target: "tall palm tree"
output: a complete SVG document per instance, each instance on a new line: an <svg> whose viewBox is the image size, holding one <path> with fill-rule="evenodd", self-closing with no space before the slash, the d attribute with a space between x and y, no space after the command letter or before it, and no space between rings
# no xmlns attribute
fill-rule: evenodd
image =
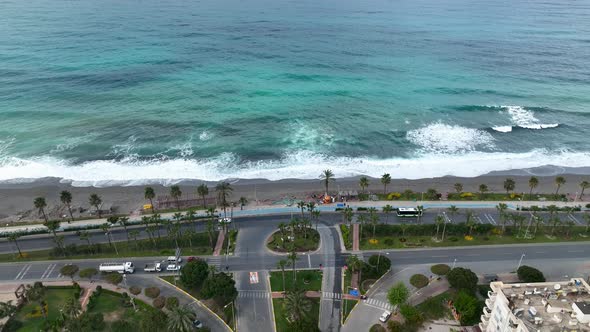
<svg viewBox="0 0 590 332"><path fill-rule="evenodd" d="M362 241L363 235L363 225L367 222L367 218L365 214L360 214L357 219L357 220L360 224L360 238Z"/></svg>
<svg viewBox="0 0 590 332"><path fill-rule="evenodd" d="M352 219L354 215L353 209L349 207L347 207L342 210L342 211L344 222L348 222L350 224L352 223Z"/></svg>
<svg viewBox="0 0 590 332"><path fill-rule="evenodd" d="M448 210L451 215L454 221L454 216L458 213L459 209L455 205L451 205L448 209Z"/></svg>
<svg viewBox="0 0 590 332"><path fill-rule="evenodd" d="M27 285L25 289L25 297L28 301L32 302L36 302L40 305L41 312L44 318L47 319L47 312L44 299L45 297L45 287L39 282L37 282L32 285Z"/></svg>
<svg viewBox="0 0 590 332"><path fill-rule="evenodd" d="M310 217L313 217L313 212L314 212L316 207L316 203L314 202L308 202L306 206L306 208L310 215Z"/></svg>
<svg viewBox="0 0 590 332"><path fill-rule="evenodd" d="M387 186L391 183L392 179L389 173L386 173L382 175L381 180L382 185L383 183L384 189L384 195L388 194L387 193Z"/></svg>
<svg viewBox="0 0 590 332"><path fill-rule="evenodd" d="M224 217L226 217L226 209L228 205L228 203L227 202L233 191L233 189L229 183L224 181L222 181L216 185L215 192L216 190L218 202L222 205L224 212Z"/></svg>
<svg viewBox="0 0 590 332"><path fill-rule="evenodd" d="M383 206L382 210L384 214L385 212L386 218L386 224L388 223L389 215L394 210L392 206L388 204L384 206Z"/></svg>
<svg viewBox="0 0 590 332"><path fill-rule="evenodd" d="M60 222L57 220L50 220L52 221L48 221L43 224L53 235L54 236L54 240L56 243L57 245L57 236L56 232L59 228L60 226Z"/></svg>
<svg viewBox="0 0 590 332"><path fill-rule="evenodd" d="M334 174L331 169L325 169L320 176L320 179L322 179L325 187L325 194L328 195L329 187L329 183L333 181L335 181Z"/></svg>
<svg viewBox="0 0 590 332"><path fill-rule="evenodd" d="M351 273L356 273L360 274L358 280L361 280L360 276L361 270L362 272L363 262L355 255L350 255L352 256L348 256L346 260L346 264Z"/></svg>
<svg viewBox="0 0 590 332"><path fill-rule="evenodd" d="M297 253L295 252L294 247L291 252L288 254L287 258L290 262L291 261L293 272L293 288L295 287L296 277L296 275L295 264L298 259Z"/></svg>
<svg viewBox="0 0 590 332"><path fill-rule="evenodd" d="M584 214L584 216L583 216L585 220L587 225L586 226L586 231L587 233L590 227L590 214Z"/></svg>
<svg viewBox="0 0 590 332"><path fill-rule="evenodd" d="M312 218L314 218L316 222L316 230L317 232L319 221L319 219L321 212L320 210L314 210L310 213L312 214Z"/></svg>
<svg viewBox="0 0 590 332"><path fill-rule="evenodd" d="M239 199L240 206L240 210L243 210L243 208L247 203L248 205L248 201L246 197L242 196Z"/></svg>
<svg viewBox="0 0 590 332"><path fill-rule="evenodd" d="M488 186L485 184L481 184L480 186L479 184L480 199L482 199L483 201L484 195L488 190Z"/></svg>
<svg viewBox="0 0 590 332"><path fill-rule="evenodd" d="M174 185L170 187L170 196L175 200L176 204L177 210L180 210L180 204L179 200L182 195L182 192L179 186L178 185Z"/></svg>
<svg viewBox="0 0 590 332"><path fill-rule="evenodd" d="M126 234L127 240L128 243L130 239L129 237L129 233L127 227L129 224L129 218L127 217L122 217L118 218L118 220L119 224L124 228Z"/></svg>
<svg viewBox="0 0 590 332"><path fill-rule="evenodd" d="M374 207L372 207L368 209L369 215L369 220L372 226L373 233L372 237L373 239L375 238L375 234L376 226L379 221L379 217L377 213L377 209Z"/></svg>
<svg viewBox="0 0 590 332"><path fill-rule="evenodd" d="M110 247L112 247L112 243L110 237L110 228L108 223L105 223L100 226L100 227L102 231L106 234L108 242Z"/></svg>
<svg viewBox="0 0 590 332"><path fill-rule="evenodd" d="M82 231L78 231L77 234L80 240L82 241L86 241L89 248L92 245L91 240L90 232L86 230L80 230Z"/></svg>
<svg viewBox="0 0 590 332"><path fill-rule="evenodd" d="M297 330L302 327L303 323L308 320L309 314L312 307L312 303L310 299L306 297L305 290L301 289L295 289L287 293L283 303L285 312L287 313L287 317L289 321L293 322Z"/></svg>
<svg viewBox="0 0 590 332"><path fill-rule="evenodd" d="M536 214L538 213L534 212L533 213L533 219L535 222L534 236L536 236L538 230L541 223L542 224L543 222L543 220L542 216Z"/></svg>
<svg viewBox="0 0 590 332"><path fill-rule="evenodd" d="M529 180L528 183L530 189L529 194L529 200L532 200L532 193L533 189L537 187L539 185L539 181L537 177L532 176Z"/></svg>
<svg viewBox="0 0 590 332"><path fill-rule="evenodd" d="M440 225L443 225L445 220L443 216L442 215L438 215L435 219L436 229L436 237L434 237L438 240L439 231L440 227Z"/></svg>
<svg viewBox="0 0 590 332"><path fill-rule="evenodd" d="M301 217L303 218L305 217L304 212L305 207L306 209L306 202L302 201L298 201L300 202L297 202L297 208L299 208L301 212Z"/></svg>
<svg viewBox="0 0 590 332"><path fill-rule="evenodd" d="M283 290L286 291L285 274L285 267L287 266L288 262L288 261L284 259L280 259L277 264L277 268L278 268L281 270L282 274Z"/></svg>
<svg viewBox="0 0 590 332"><path fill-rule="evenodd" d="M173 332L188 332L194 330L193 323L195 316L192 310L187 306L177 306L168 312L167 319L167 325L168 331Z"/></svg>
<svg viewBox="0 0 590 332"><path fill-rule="evenodd" d="M155 198L155 192L153 188L148 186L149 187L145 187L144 192L144 198L148 200L149 200L151 207L152 213L155 213L155 207L153 203L153 199Z"/></svg>
<svg viewBox="0 0 590 332"><path fill-rule="evenodd" d="M503 203L499 203L496 207L499 213L500 219L502 223L502 234L504 234L506 221L506 217L505 213L508 207L507 204Z"/></svg>
<svg viewBox="0 0 590 332"><path fill-rule="evenodd" d="M77 318L80 314L82 310L81 305L78 299L77 300L74 296L70 296L72 297L67 298L61 309L61 312L69 319L73 320Z"/></svg>
<svg viewBox="0 0 590 332"><path fill-rule="evenodd" d="M133 239L137 250L138 246L137 238L140 234L140 231L135 229L129 232L129 236Z"/></svg>
<svg viewBox="0 0 590 332"><path fill-rule="evenodd" d="M214 225L213 220L209 219L208 219L206 223L206 230L208 234L210 245L210 247L214 248L213 247L213 237Z"/></svg>
<svg viewBox="0 0 590 332"><path fill-rule="evenodd" d="M365 188L367 188L368 187L370 183L368 178L365 176L361 176L359 180L359 185L363 193L365 192Z"/></svg>
<svg viewBox="0 0 590 332"><path fill-rule="evenodd" d="M203 208L206 208L206 196L209 195L209 189L207 185L203 183L197 187L197 194L202 198L203 204Z"/></svg>
<svg viewBox="0 0 590 332"><path fill-rule="evenodd" d="M190 224L191 223L194 221L196 215L196 211L195 210L191 208L192 209L188 209L186 213L186 218Z"/></svg>
<svg viewBox="0 0 590 332"><path fill-rule="evenodd" d="M454 185L454 189L458 195L459 194L462 192L463 192L463 185L460 183L455 183Z"/></svg>
<svg viewBox="0 0 590 332"><path fill-rule="evenodd" d="M566 183L566 179L562 176L559 176L555 178L555 183L557 188L556 189L555 195L557 196L561 186L565 184Z"/></svg>
<svg viewBox="0 0 590 332"><path fill-rule="evenodd" d="M515 188L515 182L512 178L508 178L504 181L503 185L504 189L505 189L507 194L509 194L509 192L514 190Z"/></svg>
<svg viewBox="0 0 590 332"><path fill-rule="evenodd" d="M473 229L475 226L476 225L474 217L473 212L469 211L466 215L466 225L469 229L469 231L468 235L471 236Z"/></svg>
<svg viewBox="0 0 590 332"><path fill-rule="evenodd" d="M557 216L555 216L551 218L552 226L551 236L553 236L555 231L556 230L558 225L561 224L561 220L560 220L559 216L555 215Z"/></svg>
<svg viewBox="0 0 590 332"><path fill-rule="evenodd" d="M20 247L18 243L18 239L20 238L22 234L18 232L12 232L8 234L8 239L9 241L14 243L17 248L19 255L19 257L22 257L22 253Z"/></svg>
<svg viewBox="0 0 590 332"><path fill-rule="evenodd" d="M89 199L89 203L90 205L95 207L97 211L99 219L100 217L101 219L101 212L100 207L102 203L102 200L100 196L94 193L90 195Z"/></svg>
<svg viewBox="0 0 590 332"><path fill-rule="evenodd" d="M46 223L48 220L47 215L46 215L44 210L47 205L46 201L44 197L38 197L34 199L34 206L43 217Z"/></svg>
<svg viewBox="0 0 590 332"><path fill-rule="evenodd" d="M70 217L71 221L74 221L73 215L71 207L72 199L72 195L69 191L65 190L60 193L60 201L67 207Z"/></svg>
<svg viewBox="0 0 590 332"><path fill-rule="evenodd" d="M587 181L585 180L580 183L581 192L579 198L579 199L583 199L582 198L584 194L585 189L590 188L590 183Z"/></svg>

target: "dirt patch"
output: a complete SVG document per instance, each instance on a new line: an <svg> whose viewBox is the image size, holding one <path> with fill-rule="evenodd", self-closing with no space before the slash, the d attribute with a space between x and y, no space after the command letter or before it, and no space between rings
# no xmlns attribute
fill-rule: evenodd
<svg viewBox="0 0 590 332"><path fill-rule="evenodd" d="M103 314L104 320L106 322L112 322L121 320L122 317L124 313L124 310L118 310L112 312Z"/></svg>

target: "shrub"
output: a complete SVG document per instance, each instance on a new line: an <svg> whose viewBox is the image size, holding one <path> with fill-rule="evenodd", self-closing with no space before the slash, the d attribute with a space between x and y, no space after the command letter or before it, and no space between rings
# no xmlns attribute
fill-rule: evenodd
<svg viewBox="0 0 590 332"><path fill-rule="evenodd" d="M397 282L393 287L389 289L388 294L387 296L390 303L391 304L395 306L400 304L405 303L405 302L409 296L409 292L405 285L401 282Z"/></svg>
<svg viewBox="0 0 590 332"><path fill-rule="evenodd" d="M521 282L544 282L546 281L544 276L542 272L535 268L524 265L518 268L517 273L518 277Z"/></svg>
<svg viewBox="0 0 590 332"><path fill-rule="evenodd" d="M122 282L123 278L121 274L119 273L108 273L103 276L104 280L114 285L116 285Z"/></svg>
<svg viewBox="0 0 590 332"><path fill-rule="evenodd" d="M166 298L166 305L165 303L166 309L171 310L179 305L179 303L178 298L174 297L170 297Z"/></svg>
<svg viewBox="0 0 590 332"><path fill-rule="evenodd" d="M386 332L386 330L382 325L378 324L374 324L370 329L369 332Z"/></svg>
<svg viewBox="0 0 590 332"><path fill-rule="evenodd" d="M476 297L462 289L455 297L453 304L455 308L461 315L460 321L462 325L474 325L479 321L481 313L481 308L479 302Z"/></svg>
<svg viewBox="0 0 590 332"><path fill-rule="evenodd" d="M136 295L140 294L142 289L140 288L142 287L135 286L131 286L129 289L130 293L134 295Z"/></svg>
<svg viewBox="0 0 590 332"><path fill-rule="evenodd" d="M209 273L209 269L208 265L204 260L200 259L196 259L188 263L181 269L180 274L180 279L184 285L190 288L197 288L201 286L207 277Z"/></svg>
<svg viewBox="0 0 590 332"><path fill-rule="evenodd" d="M437 275L445 275L450 271L450 267L448 265L444 264L436 264L431 267L431 272Z"/></svg>
<svg viewBox="0 0 590 332"><path fill-rule="evenodd" d="M452 242L457 242L458 240L458 238L456 237L449 237L448 240Z"/></svg>
<svg viewBox="0 0 590 332"><path fill-rule="evenodd" d="M126 320L116 320L118 321L114 321L111 325L111 331L114 332L127 332L137 327L133 324Z"/></svg>
<svg viewBox="0 0 590 332"><path fill-rule="evenodd" d="M156 297L153 301L153 306L156 308L161 309L165 306L166 302L166 298L162 296L158 296L160 297Z"/></svg>
<svg viewBox="0 0 590 332"><path fill-rule="evenodd" d="M587 203L585 207L588 209L590 209L590 202L588 205Z"/></svg>
<svg viewBox="0 0 590 332"><path fill-rule="evenodd" d="M391 320L387 322L388 329L391 332L406 332L403 325L399 322L394 320Z"/></svg>
<svg viewBox="0 0 590 332"><path fill-rule="evenodd" d="M417 288L422 288L428 285L429 281L428 277L424 276L426 275L418 274L414 274L410 279L410 284Z"/></svg>
<svg viewBox="0 0 590 332"><path fill-rule="evenodd" d="M11 332L18 331L23 325L24 324L20 321L14 318L10 319L9 319L4 326L4 329L1 331Z"/></svg>
<svg viewBox="0 0 590 332"><path fill-rule="evenodd" d="M464 192L460 194L460 197L463 198L473 198L474 196L474 194L470 192Z"/></svg>
<svg viewBox="0 0 590 332"><path fill-rule="evenodd" d="M366 211L369 209L366 207L359 207L358 206L357 211Z"/></svg>
<svg viewBox="0 0 590 332"><path fill-rule="evenodd" d="M102 287L101 285L97 285L95 290L99 295L102 291Z"/></svg>
<svg viewBox="0 0 590 332"><path fill-rule="evenodd" d="M397 192L391 192L393 193L389 193L387 197L387 200L397 200L401 198L402 194Z"/></svg>
<svg viewBox="0 0 590 332"><path fill-rule="evenodd" d="M144 289L144 294L148 297L156 299L160 294L160 289L156 287L148 287Z"/></svg>
<svg viewBox="0 0 590 332"><path fill-rule="evenodd" d="M387 238L384 240L384 244L388 245L390 246L394 244L394 240L391 238Z"/></svg>
<svg viewBox="0 0 590 332"><path fill-rule="evenodd" d="M423 318L420 312L414 307L406 304L402 304L400 308L400 313L402 314L406 321L406 325L412 326L416 326L416 327L421 325L423 321Z"/></svg>

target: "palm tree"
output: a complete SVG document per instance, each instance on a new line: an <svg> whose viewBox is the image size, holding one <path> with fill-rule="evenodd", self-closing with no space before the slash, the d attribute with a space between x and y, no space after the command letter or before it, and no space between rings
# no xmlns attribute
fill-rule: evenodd
<svg viewBox="0 0 590 332"><path fill-rule="evenodd" d="M352 219L354 215L353 209L349 207L347 207L342 210L342 211L344 222L348 222L350 224L352 223Z"/></svg>
<svg viewBox="0 0 590 332"><path fill-rule="evenodd" d="M206 223L206 230L208 234L210 245L211 248L213 248L213 235L214 227L213 220L209 219L208 219Z"/></svg>
<svg viewBox="0 0 590 332"><path fill-rule="evenodd" d="M480 184L482 185L479 185L480 198L481 199L483 200L485 192L489 191L488 190L488 186L484 184Z"/></svg>
<svg viewBox="0 0 590 332"><path fill-rule="evenodd" d="M455 183L454 185L454 189L458 195L459 194L462 192L463 192L463 185L460 183Z"/></svg>
<svg viewBox="0 0 590 332"><path fill-rule="evenodd" d="M305 290L301 289L294 289L287 293L283 303L285 312L287 313L287 319L295 324L296 330L300 330L303 324L308 318L309 313L312 307L312 303L310 299L306 297Z"/></svg>
<svg viewBox="0 0 590 332"><path fill-rule="evenodd" d="M503 203L499 203L496 207L499 213L501 222L502 222L502 233L503 235L505 230L506 218L505 211L506 211L508 207L507 204Z"/></svg>
<svg viewBox="0 0 590 332"><path fill-rule="evenodd" d="M180 204L179 200L182 195L182 192L179 186L178 185L174 185L170 187L170 196L175 200L176 204L177 210L180 210Z"/></svg>
<svg viewBox="0 0 590 332"><path fill-rule="evenodd" d="M144 192L144 198L148 200L149 200L151 207L152 213L155 213L155 207L153 203L153 199L155 198L155 192L153 188L151 187L145 187Z"/></svg>
<svg viewBox="0 0 590 332"><path fill-rule="evenodd" d="M351 272L352 273L358 273L359 275L358 281L359 280L361 280L360 276L361 270L362 272L363 262L355 255L347 256L346 263L347 266Z"/></svg>
<svg viewBox="0 0 590 332"><path fill-rule="evenodd" d="M112 243L110 237L110 228L108 223L105 223L100 226L100 227L102 231L106 234L108 240L109 246L113 247L112 246Z"/></svg>
<svg viewBox="0 0 590 332"><path fill-rule="evenodd" d="M389 185L390 184L392 179L389 173L386 173L382 175L381 180L382 185L383 183L384 189L384 195L387 194L387 185Z"/></svg>
<svg viewBox="0 0 590 332"><path fill-rule="evenodd" d="M168 331L175 332L188 332L194 330L193 323L195 316L192 310L187 306L177 306L168 312L167 319L167 325Z"/></svg>
<svg viewBox="0 0 590 332"><path fill-rule="evenodd" d="M50 221L46 221L43 225L52 233L54 237L54 240L57 244L57 236L56 232L59 228L60 226L60 222L57 220L52 220Z"/></svg>
<svg viewBox="0 0 590 332"><path fill-rule="evenodd" d="M451 205L448 209L449 213L450 213L452 218L454 219L454 216L458 213L459 209L454 205Z"/></svg>
<svg viewBox="0 0 590 332"><path fill-rule="evenodd" d="M101 219L101 214L100 205L102 204L102 200L100 196L94 193L90 195L89 199L89 203L90 205L95 207L97 211L99 219L100 217Z"/></svg>
<svg viewBox="0 0 590 332"><path fill-rule="evenodd" d="M329 184L331 181L335 181L334 174L330 169L325 169L320 176L320 179L322 179L325 187L325 194L328 195L329 188Z"/></svg>
<svg viewBox="0 0 590 332"><path fill-rule="evenodd" d="M44 318L47 319L47 312L44 299L45 297L45 288L41 282L35 282L34 285L27 285L25 289L25 297L28 301L33 302L37 302L40 306L41 312Z"/></svg>
<svg viewBox="0 0 590 332"><path fill-rule="evenodd" d="M512 178L508 178L504 181L503 185L504 189L505 189L507 194L509 194L509 192L514 190L515 188L515 182Z"/></svg>
<svg viewBox="0 0 590 332"><path fill-rule="evenodd" d="M281 271L282 272L283 290L286 291L285 276L285 268L288 263L288 261L284 259L282 259L278 261L277 266Z"/></svg>
<svg viewBox="0 0 590 332"><path fill-rule="evenodd" d="M295 251L293 247L293 250L288 254L287 259L292 262L293 276L293 288L295 288L296 276L295 264L298 259L297 253Z"/></svg>
<svg viewBox="0 0 590 332"><path fill-rule="evenodd" d="M555 178L555 183L557 188L556 189L555 195L557 196L561 186L565 184L566 183L566 179L562 176L559 176Z"/></svg>
<svg viewBox="0 0 590 332"><path fill-rule="evenodd" d="M240 210L243 210L243 208L248 202L247 198L242 196L242 197L239 198L240 208Z"/></svg>
<svg viewBox="0 0 590 332"><path fill-rule="evenodd" d="M304 214L304 210L306 206L306 202L302 201L298 201L300 202L297 202L297 209L298 207L301 211L301 215L303 219L305 217Z"/></svg>
<svg viewBox="0 0 590 332"><path fill-rule="evenodd" d="M20 247L18 243L18 239L20 238L22 234L18 232L12 232L8 234L8 239L9 241L14 243L17 248L19 255L19 257L22 257L22 253Z"/></svg>
<svg viewBox="0 0 590 332"><path fill-rule="evenodd" d="M369 179L365 176L361 176L359 180L359 185L363 194L365 191L365 187L366 189L369 185Z"/></svg>
<svg viewBox="0 0 590 332"><path fill-rule="evenodd" d="M438 215L435 220L436 226L436 239L438 239L439 229L440 225L443 224L444 224L445 220L443 216L439 215Z"/></svg>
<svg viewBox="0 0 590 332"><path fill-rule="evenodd" d="M579 198L579 199L583 199L582 198L584 194L584 191L585 189L590 188L590 183L587 181L585 180L580 183L581 191Z"/></svg>
<svg viewBox="0 0 590 332"><path fill-rule="evenodd" d="M376 226L377 225L379 221L379 217L377 213L377 209L374 207L372 207L368 209L369 215L369 221L370 221L372 226L373 232L372 238L374 239L375 238L375 234Z"/></svg>
<svg viewBox="0 0 590 332"><path fill-rule="evenodd" d="M360 224L360 238L362 241L363 233L363 226L367 220L367 218L365 214L360 214L357 219L357 220Z"/></svg>
<svg viewBox="0 0 590 332"><path fill-rule="evenodd" d="M140 231L138 230L132 230L129 232L129 236L133 239L137 250L138 245L137 240L138 235L139 237Z"/></svg>
<svg viewBox="0 0 590 332"><path fill-rule="evenodd" d="M216 185L215 192L216 190L218 202L220 202L223 208L224 212L224 217L226 217L226 209L228 205L227 201L231 195L232 191L233 193L233 189L231 186L228 182L222 181Z"/></svg>
<svg viewBox="0 0 590 332"><path fill-rule="evenodd" d="M306 208L310 215L310 217L313 217L316 206L316 203L314 202L308 202L306 206Z"/></svg>
<svg viewBox="0 0 590 332"><path fill-rule="evenodd" d="M313 210L311 213L313 218L315 219L316 223L316 230L317 232L319 221L319 219L321 212L320 210Z"/></svg>
<svg viewBox="0 0 590 332"><path fill-rule="evenodd" d="M466 225L469 229L469 231L468 235L471 236L473 229L475 226L476 225L474 217L473 212L469 211L466 215Z"/></svg>
<svg viewBox="0 0 590 332"><path fill-rule="evenodd" d="M552 229L551 236L553 236L556 229L559 224L561 224L561 222L560 218L556 215L556 216L551 218L552 225Z"/></svg>
<svg viewBox="0 0 590 332"><path fill-rule="evenodd" d="M388 222L389 214L394 210L392 206L388 204L382 208L383 213L385 213L386 217L386 225Z"/></svg>
<svg viewBox="0 0 590 332"><path fill-rule="evenodd" d="M68 210L70 215L71 221L74 221L73 215L71 207L72 199L72 194L68 191L65 190L60 193L60 201L66 206Z"/></svg>
<svg viewBox="0 0 590 332"><path fill-rule="evenodd" d="M186 217L189 223L192 223L194 220L196 215L196 211L195 210L191 208L192 209L188 209L188 211L186 213Z"/></svg>
<svg viewBox="0 0 590 332"><path fill-rule="evenodd" d="M537 212L533 212L533 219L534 217L535 225L534 236L536 236L538 230L541 223L542 224L543 222L543 218L540 216L535 213Z"/></svg>
<svg viewBox="0 0 590 332"><path fill-rule="evenodd" d="M537 187L539 185L539 181L537 177L532 176L529 180L528 183L530 189L529 194L529 200L532 200L532 193L533 189Z"/></svg>
<svg viewBox="0 0 590 332"><path fill-rule="evenodd" d="M16 306L12 304L12 300L10 300L6 302L0 302L0 320L11 317L13 315L17 312L17 308Z"/></svg>
<svg viewBox="0 0 590 332"><path fill-rule="evenodd" d="M197 233L198 232L194 232L196 231L192 229L188 229L184 231L183 234L182 234L185 239L188 240L189 244L189 247L193 248L192 244L192 240Z"/></svg>
<svg viewBox="0 0 590 332"><path fill-rule="evenodd" d="M48 219L46 215L44 210L47 205L46 201L44 197L38 197L34 199L34 207L38 209L38 211L43 217L46 223L47 221L48 223Z"/></svg>
<svg viewBox="0 0 590 332"><path fill-rule="evenodd" d="M129 233L127 227L129 224L129 218L127 217L121 217L117 219L119 220L118 221L121 226L123 226L124 229L126 233L127 241L128 243L130 239L129 237Z"/></svg>
<svg viewBox="0 0 590 332"><path fill-rule="evenodd" d="M77 318L81 312L82 310L80 302L73 296L67 298L64 304L61 309L61 312L69 319L73 320Z"/></svg>
<svg viewBox="0 0 590 332"><path fill-rule="evenodd" d="M587 233L590 227L590 214L584 214L584 218L587 224L586 229L586 231Z"/></svg>
<svg viewBox="0 0 590 332"><path fill-rule="evenodd" d="M203 183L197 187L197 194L202 198L203 202L203 208L206 208L206 197L209 193L209 189L207 185Z"/></svg>

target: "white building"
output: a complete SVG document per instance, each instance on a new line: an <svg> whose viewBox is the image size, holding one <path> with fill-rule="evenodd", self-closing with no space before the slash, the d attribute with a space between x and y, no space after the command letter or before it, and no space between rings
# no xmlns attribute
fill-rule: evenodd
<svg viewBox="0 0 590 332"><path fill-rule="evenodd" d="M501 282L492 282L490 286L492 290L488 294L479 326L482 331L489 332L557 332L590 331L590 286L581 278L574 278L569 281L519 284L505 284Z"/></svg>

